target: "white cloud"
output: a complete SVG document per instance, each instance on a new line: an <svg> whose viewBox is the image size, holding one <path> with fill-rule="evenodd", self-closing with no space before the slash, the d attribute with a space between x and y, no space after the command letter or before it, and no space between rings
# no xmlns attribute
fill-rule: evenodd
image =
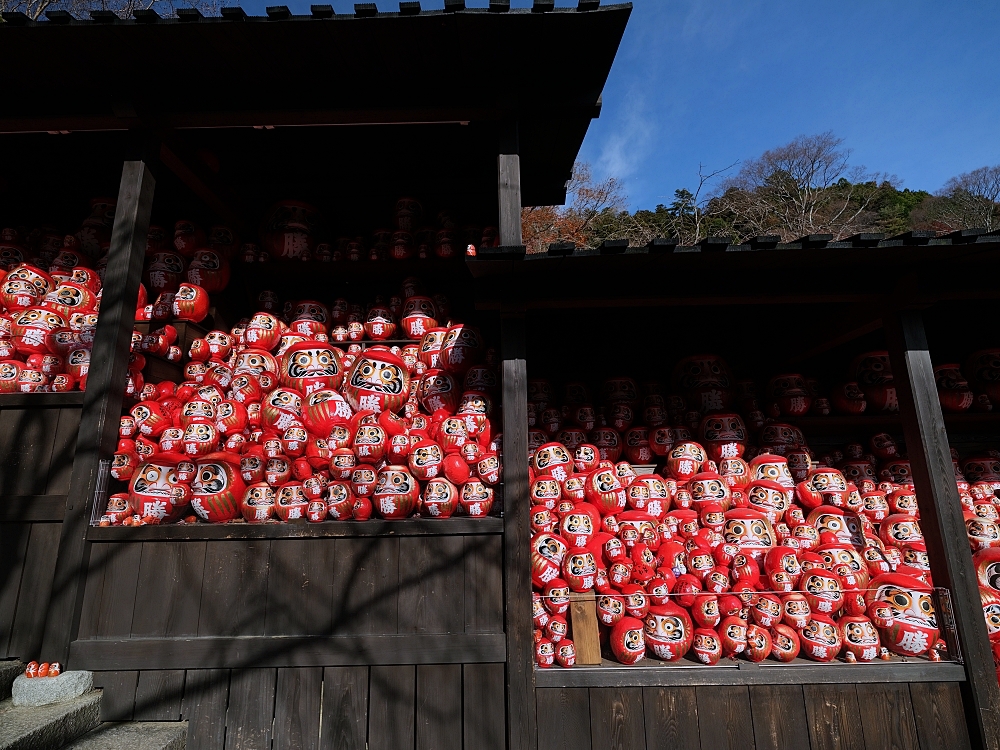
<svg viewBox="0 0 1000 750"><path fill-rule="evenodd" d="M681 37L687 40L702 38L710 41L716 49L727 46L738 40L745 25L759 10L759 4L741 1L737 2L704 2L699 0L690 4L681 26Z"/></svg>
<svg viewBox="0 0 1000 750"><path fill-rule="evenodd" d="M612 130L601 146L596 168L599 173L624 179L634 174L642 165L649 152L655 130L654 122L649 115L645 96L634 87L630 87L625 99L616 116Z"/></svg>

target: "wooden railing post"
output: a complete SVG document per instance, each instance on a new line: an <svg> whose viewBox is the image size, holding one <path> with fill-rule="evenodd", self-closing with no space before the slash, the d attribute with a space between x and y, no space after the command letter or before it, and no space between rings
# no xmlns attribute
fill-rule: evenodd
<svg viewBox="0 0 1000 750"><path fill-rule="evenodd" d="M70 642L76 634L83 591L83 578L89 553L86 537L92 501L99 481L102 459L111 459L117 445L119 422L127 374L128 356L156 181L144 161L125 161L122 173L99 317L83 404L74 464L61 533L51 601L47 618L41 658L68 663Z"/></svg>
<svg viewBox="0 0 1000 750"><path fill-rule="evenodd" d="M993 750L1000 748L1000 694L981 604L977 579L971 558L962 508L957 489L948 439L937 391L921 313L916 310L889 311L883 318L908 455L920 506L920 524L926 541L934 583L950 590L952 602L967 678L963 690L973 738L978 734L979 746Z"/></svg>

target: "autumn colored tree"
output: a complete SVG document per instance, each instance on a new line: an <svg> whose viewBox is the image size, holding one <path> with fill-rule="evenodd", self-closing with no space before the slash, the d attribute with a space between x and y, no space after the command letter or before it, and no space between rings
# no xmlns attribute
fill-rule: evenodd
<svg viewBox="0 0 1000 750"><path fill-rule="evenodd" d="M522 209L523 235L530 252L542 252L553 242L570 242L579 247L595 247L605 240L628 240L631 246L643 246L656 237L674 238L682 245L693 245L710 236L726 236L738 243L759 235L778 235L785 243L810 234L831 234L836 241L867 231L891 236L915 229L933 229L941 233L969 227L1000 231L1000 166L982 168L952 178L938 194L901 188L897 178L850 165L850 152L835 135L830 132L801 137L741 164L735 175L731 172L739 163L713 171L700 167L694 190L678 188L671 204L628 212L622 183L613 177L597 182L587 164L576 165L568 191L568 205Z"/></svg>
<svg viewBox="0 0 1000 750"><path fill-rule="evenodd" d="M544 252L551 243L570 242L579 247L592 246L595 234L595 224L605 212L624 212L627 202L620 179L610 177L602 181L595 180L589 165L585 163L576 163L567 188L567 206L556 206L526 207L521 211L523 241L529 252Z"/></svg>

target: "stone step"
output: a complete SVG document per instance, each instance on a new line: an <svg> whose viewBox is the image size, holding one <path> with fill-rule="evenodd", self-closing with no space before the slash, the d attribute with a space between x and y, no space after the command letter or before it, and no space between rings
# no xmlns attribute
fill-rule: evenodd
<svg viewBox="0 0 1000 750"><path fill-rule="evenodd" d="M21 675L16 678L12 687L12 699L15 707L35 707L63 702L83 695L93 690L93 673L88 671L70 670L53 677L41 677L31 678Z"/></svg>
<svg viewBox="0 0 1000 750"><path fill-rule="evenodd" d="M65 746L64 750L182 750L186 749L187 722L128 722L124 723L105 723L70 744Z"/></svg>
<svg viewBox="0 0 1000 750"><path fill-rule="evenodd" d="M85 734L99 725L101 691L92 691L72 700L38 707L14 707L11 698L0 702L0 750L55 750Z"/></svg>
<svg viewBox="0 0 1000 750"><path fill-rule="evenodd" d="M11 687L15 678L24 672L25 664L16 659L4 660L0 662L0 701L11 697Z"/></svg>

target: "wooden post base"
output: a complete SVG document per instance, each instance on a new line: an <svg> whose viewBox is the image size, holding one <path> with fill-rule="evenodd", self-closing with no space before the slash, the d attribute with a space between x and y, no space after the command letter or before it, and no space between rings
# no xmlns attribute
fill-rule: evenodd
<svg viewBox="0 0 1000 750"><path fill-rule="evenodd" d="M596 612L596 594L592 591L570 594L570 620L572 631L572 637L576 652L576 665L600 665L602 661L598 624Z"/></svg>

